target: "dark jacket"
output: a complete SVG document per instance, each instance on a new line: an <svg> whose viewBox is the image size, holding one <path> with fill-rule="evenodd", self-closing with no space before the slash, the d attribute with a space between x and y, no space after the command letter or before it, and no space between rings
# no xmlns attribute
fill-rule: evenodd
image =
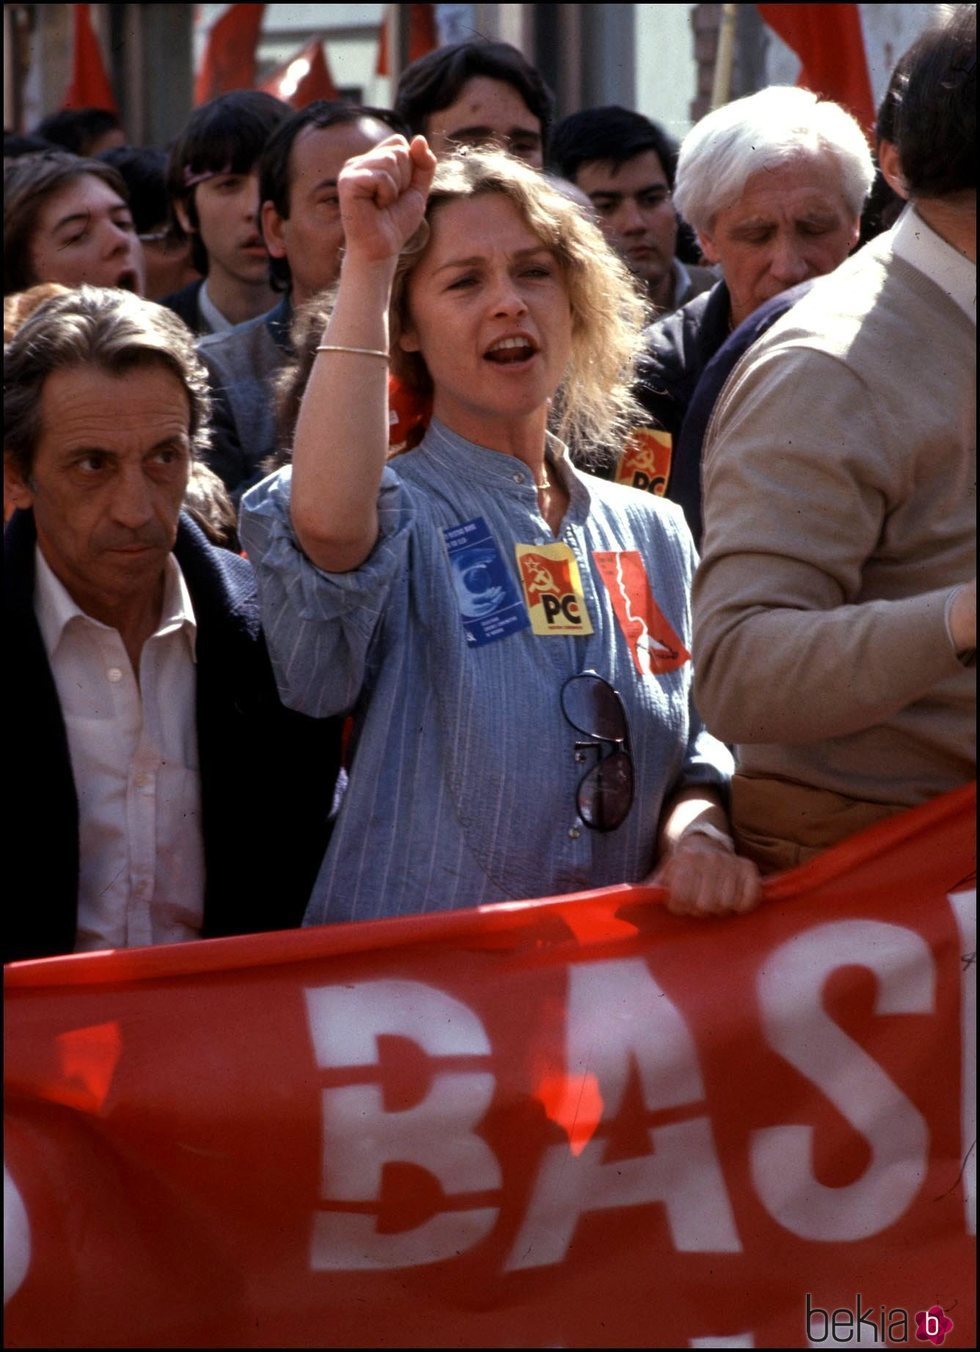
<svg viewBox="0 0 980 1352"><path fill-rule="evenodd" d="M790 309L812 286L812 280L808 280L770 299L750 314L726 339L706 364L688 401L687 409L679 435L675 442L675 456L669 496L682 505L696 545L700 551L703 531L701 466L704 440L716 401L734 367L749 348L773 323Z"/></svg>
<svg viewBox="0 0 980 1352"><path fill-rule="evenodd" d="M277 412L274 380L293 354L289 333L293 315L288 295L271 311L223 332L202 337L197 343L197 352L207 369L213 397L212 438L206 457L208 465L221 478L237 503L243 493L263 476L260 465L277 450L278 439Z"/></svg>
<svg viewBox="0 0 980 1352"><path fill-rule="evenodd" d="M196 279L181 289L162 298L159 303L175 312L195 334L200 335L208 331L203 325L198 304L199 293L204 279Z"/></svg>
<svg viewBox="0 0 980 1352"><path fill-rule="evenodd" d="M247 560L211 545L194 523L182 515L175 551L191 596L198 628L196 648L197 720L205 859L204 938L299 926L329 835L328 819L339 763L339 720L315 720L282 707L261 630L253 570ZM12 772L5 801L8 849L3 865L8 898L4 962L70 953L75 943L79 854L77 802L64 721L33 604L36 537L32 512L17 512L6 527L4 601L6 617L9 730L6 740L7 762Z"/></svg>
<svg viewBox="0 0 980 1352"><path fill-rule="evenodd" d="M702 371L729 335L730 298L726 284L722 281L648 327L645 334L645 350L638 364L636 394L638 400L651 416L651 426L671 433L675 448L689 402ZM666 495L673 498L669 482Z"/></svg>

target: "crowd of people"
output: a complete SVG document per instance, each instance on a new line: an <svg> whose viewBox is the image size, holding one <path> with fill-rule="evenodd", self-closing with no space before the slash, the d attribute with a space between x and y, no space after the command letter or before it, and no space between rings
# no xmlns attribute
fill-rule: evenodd
<svg viewBox="0 0 980 1352"><path fill-rule="evenodd" d="M5 595L14 677L14 874L24 898L7 927L5 960L467 907L639 881L662 885L676 914L729 917L756 906L764 874L798 865L857 831L975 778L975 8L950 6L899 61L878 114L877 167L864 132L847 110L804 89L768 88L709 112L678 145L661 126L622 106L585 109L556 122L552 91L516 48L483 40L439 48L404 70L390 110L321 100L296 111L266 93L239 90L198 107L166 152L128 146L118 120L98 109L47 118L32 136L5 137Z"/></svg>

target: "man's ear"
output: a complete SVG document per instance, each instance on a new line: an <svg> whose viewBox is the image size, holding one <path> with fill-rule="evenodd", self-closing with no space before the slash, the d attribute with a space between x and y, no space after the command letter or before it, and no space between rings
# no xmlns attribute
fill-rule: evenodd
<svg viewBox="0 0 980 1352"><path fill-rule="evenodd" d="M701 231L697 231L697 238L702 254L709 264L715 265L721 261L716 247L712 237Z"/></svg>
<svg viewBox="0 0 980 1352"><path fill-rule="evenodd" d="M4 456L4 500L7 508L29 509L34 503L34 494L28 483L21 475L17 468L10 453L5 451Z"/></svg>
<svg viewBox="0 0 980 1352"><path fill-rule="evenodd" d="M893 142L885 140L880 140L877 149L879 167L883 177L894 192L899 196L907 200L909 194L902 171L897 145Z"/></svg>
<svg viewBox="0 0 980 1352"><path fill-rule="evenodd" d="M278 213L272 201L266 201L261 204L260 215L260 227L266 248L271 257L279 259L286 258L286 251L283 239L283 219Z"/></svg>
<svg viewBox="0 0 980 1352"><path fill-rule="evenodd" d="M174 198L173 203L174 212L181 227L185 234L192 235L197 233L197 229L192 223L185 204L182 200Z"/></svg>

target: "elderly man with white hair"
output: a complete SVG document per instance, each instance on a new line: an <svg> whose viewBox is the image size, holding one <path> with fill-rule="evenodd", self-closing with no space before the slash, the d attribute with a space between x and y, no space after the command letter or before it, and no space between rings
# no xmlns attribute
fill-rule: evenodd
<svg viewBox="0 0 980 1352"><path fill-rule="evenodd" d="M639 401L651 416L648 428L638 429L638 440L655 431L662 471L643 483L681 503L690 520L699 512L699 476L693 464L681 475L672 457L688 405L702 371L732 331L768 301L800 283L833 271L846 257L858 239L860 212L875 173L869 147L858 123L843 108L804 89L774 86L730 103L704 117L682 141L673 198L680 213L696 230L705 258L720 267L722 278L715 287L650 326L637 391ZM698 501L687 501L678 483L690 483Z"/></svg>

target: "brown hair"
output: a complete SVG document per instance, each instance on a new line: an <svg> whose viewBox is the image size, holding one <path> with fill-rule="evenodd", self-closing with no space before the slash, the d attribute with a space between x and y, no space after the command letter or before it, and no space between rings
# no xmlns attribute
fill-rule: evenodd
<svg viewBox="0 0 980 1352"><path fill-rule="evenodd" d="M8 161L4 167L4 295L25 290L45 280L34 275L31 251L38 216L47 199L76 179L87 176L98 178L118 194L123 203L128 205L129 195L123 178L113 167L101 160L81 158L66 151L47 151Z"/></svg>

